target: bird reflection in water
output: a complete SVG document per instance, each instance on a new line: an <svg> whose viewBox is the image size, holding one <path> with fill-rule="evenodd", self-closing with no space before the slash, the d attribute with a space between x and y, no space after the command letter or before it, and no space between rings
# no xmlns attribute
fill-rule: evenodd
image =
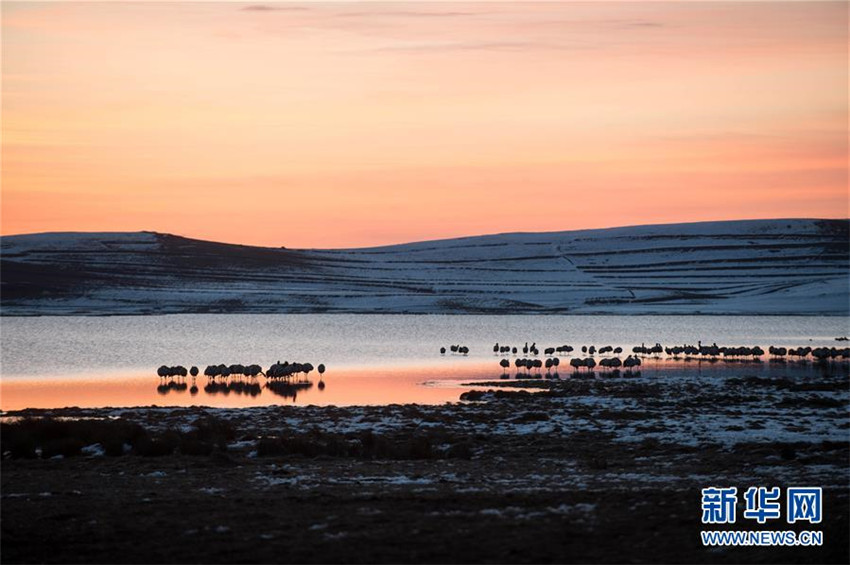
<svg viewBox="0 0 850 565"><path fill-rule="evenodd" d="M220 382L214 381L210 381L203 387L204 393L212 395L219 394L228 395L231 393L253 397L259 396L262 391L261 385L256 381L247 382L243 381ZM157 393L161 395L166 395L172 392L179 393L188 391L193 397L199 393L199 389L194 378L189 386L188 382L177 380L171 380L161 383L157 387Z"/></svg>
<svg viewBox="0 0 850 565"><path fill-rule="evenodd" d="M174 380L169 380L168 382L162 383L157 386L157 392L161 395L165 395L173 391L178 392L183 392L188 389L188 385L186 382L182 382Z"/></svg>
<svg viewBox="0 0 850 565"><path fill-rule="evenodd" d="M248 396L255 397L261 394L261 385L256 381L245 382L246 381L236 381L224 382L212 381L208 382L204 387L204 391L208 394L219 394L228 395L232 393L239 395L243 394Z"/></svg>
<svg viewBox="0 0 850 565"><path fill-rule="evenodd" d="M290 381L273 381L271 380L266 383L265 387L273 393L286 398L290 398L294 401L296 400L298 392L312 388L313 382L305 379L296 382Z"/></svg>

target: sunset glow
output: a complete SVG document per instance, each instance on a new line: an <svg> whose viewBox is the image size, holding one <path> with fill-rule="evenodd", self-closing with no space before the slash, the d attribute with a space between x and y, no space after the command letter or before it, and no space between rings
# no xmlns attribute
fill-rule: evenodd
<svg viewBox="0 0 850 565"><path fill-rule="evenodd" d="M351 247L509 231L545 231L638 224L750 218L848 217L848 3L670 3L274 3L261 6L232 3L29 3L2 2L2 233L153 230L213 240L286 247Z"/></svg>

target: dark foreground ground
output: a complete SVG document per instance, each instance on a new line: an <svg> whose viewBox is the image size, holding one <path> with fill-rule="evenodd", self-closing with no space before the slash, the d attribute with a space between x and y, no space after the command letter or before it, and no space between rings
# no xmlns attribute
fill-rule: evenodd
<svg viewBox="0 0 850 565"><path fill-rule="evenodd" d="M158 408L34 411L7 415L2 432L2 562L150 562L549 562L848 563L848 509L850 402L846 369L756 378L742 368L727 378L605 379L536 383L546 392L528 395L507 387L483 396L482 401L440 407L404 406L340 408L278 407L232 410ZM783 517L763 526L743 518L741 497L735 529L823 530L823 547L705 548L700 543L700 489L710 486L781 486L824 486L824 519L820 525L788 525Z"/></svg>

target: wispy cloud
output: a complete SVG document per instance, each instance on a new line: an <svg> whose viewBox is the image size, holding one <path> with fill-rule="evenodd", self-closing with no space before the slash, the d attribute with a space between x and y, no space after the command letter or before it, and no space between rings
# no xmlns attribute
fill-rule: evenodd
<svg viewBox="0 0 850 565"><path fill-rule="evenodd" d="M304 6L282 5L277 5L273 6L269 5L261 5L250 5L240 8L241 11L266 12L277 11L304 11L309 9Z"/></svg>
<svg viewBox="0 0 850 565"><path fill-rule="evenodd" d="M441 42L436 41L416 43L410 42L383 46L372 49L364 50L370 52L388 52L413 53L463 51L511 51L544 50L563 50L577 48L572 46L551 43L532 41L449 41Z"/></svg>
<svg viewBox="0 0 850 565"><path fill-rule="evenodd" d="M353 18L360 17L420 17L427 18L480 16L484 12L471 12L449 11L438 12L424 11L411 11L372 11L350 12L340 13L338 17L349 17Z"/></svg>
<svg viewBox="0 0 850 565"><path fill-rule="evenodd" d="M659 22L649 21L637 21L626 24L631 27L643 27L656 28L665 27L665 25Z"/></svg>

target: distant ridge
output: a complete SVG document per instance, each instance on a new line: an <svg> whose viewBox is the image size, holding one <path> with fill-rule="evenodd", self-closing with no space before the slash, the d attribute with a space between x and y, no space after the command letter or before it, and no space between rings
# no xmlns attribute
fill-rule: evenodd
<svg viewBox="0 0 850 565"><path fill-rule="evenodd" d="M559 232L494 234L366 248L329 250L272 248L210 242L151 232L51 233L0 237L0 309L3 315L97 315L202 312L283 312L440 313L797 314L850 315L850 220L778 219L653 225Z"/></svg>

